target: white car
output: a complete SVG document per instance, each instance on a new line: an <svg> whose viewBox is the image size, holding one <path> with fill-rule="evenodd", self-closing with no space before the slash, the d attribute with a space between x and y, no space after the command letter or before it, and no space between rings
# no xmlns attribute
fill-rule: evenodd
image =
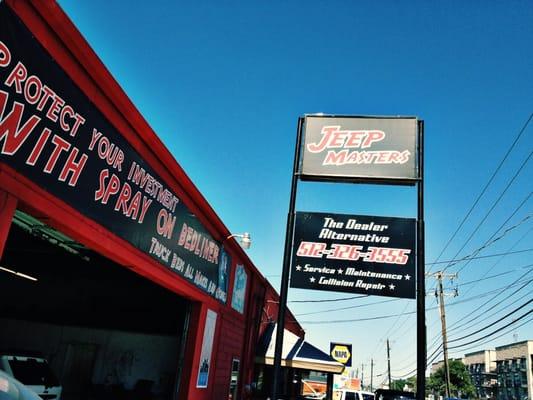
<svg viewBox="0 0 533 400"><path fill-rule="evenodd" d="M36 393L26 387L20 382L11 376L4 372L5 371L0 370L0 400L42 400Z"/></svg>
<svg viewBox="0 0 533 400"><path fill-rule="evenodd" d="M45 358L21 353L5 353L0 355L0 369L4 374L13 378L20 383L26 388L38 395L38 398L46 400L60 400L61 397L62 387ZM21 399L31 399L27 397L18 397ZM18 391L25 392L24 388Z"/></svg>
<svg viewBox="0 0 533 400"><path fill-rule="evenodd" d="M374 393L365 391L352 390L346 389L339 390L334 390L333 395L333 400L374 400L375 398Z"/></svg>

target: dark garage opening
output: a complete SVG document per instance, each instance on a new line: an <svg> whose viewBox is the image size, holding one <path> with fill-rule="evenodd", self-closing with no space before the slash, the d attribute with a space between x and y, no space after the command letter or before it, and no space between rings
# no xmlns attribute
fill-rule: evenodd
<svg viewBox="0 0 533 400"><path fill-rule="evenodd" d="M189 302L130 270L72 241L67 237L26 214L17 210L0 264L0 312L0 351L15 351L38 352L48 359L63 388L62 399L172 399L178 382L189 311ZM33 281L19 274L38 279Z"/></svg>

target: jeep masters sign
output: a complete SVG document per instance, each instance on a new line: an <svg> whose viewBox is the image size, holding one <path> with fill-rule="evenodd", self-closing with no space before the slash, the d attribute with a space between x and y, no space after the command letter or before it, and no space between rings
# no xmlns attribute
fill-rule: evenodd
<svg viewBox="0 0 533 400"><path fill-rule="evenodd" d="M418 177L416 163L416 149L417 119L413 117L348 117L326 116L306 116L304 124L304 142L301 175L302 179L307 180L360 181L370 180L401 184L413 184Z"/></svg>
<svg viewBox="0 0 533 400"><path fill-rule="evenodd" d="M416 219L349 215L322 213L313 213L297 212L296 217L291 278L291 287L329 291L335 291L404 298L415 298L415 241Z"/></svg>

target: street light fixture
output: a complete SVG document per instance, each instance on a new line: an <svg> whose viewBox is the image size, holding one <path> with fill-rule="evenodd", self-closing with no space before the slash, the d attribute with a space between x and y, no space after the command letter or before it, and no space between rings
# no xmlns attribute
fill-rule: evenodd
<svg viewBox="0 0 533 400"><path fill-rule="evenodd" d="M249 249L251 245L251 238L250 233L246 232L242 233L244 234L233 234L227 237L226 240L231 238L234 237L240 238L240 242L242 247L245 249Z"/></svg>

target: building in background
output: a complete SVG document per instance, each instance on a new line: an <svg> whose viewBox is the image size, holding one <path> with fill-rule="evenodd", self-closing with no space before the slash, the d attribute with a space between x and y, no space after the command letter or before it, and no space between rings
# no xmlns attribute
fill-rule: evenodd
<svg viewBox="0 0 533 400"><path fill-rule="evenodd" d="M526 340L486 350L482 350L466 354L460 361L466 366L476 390L477 397L481 399L510 400L529 400L533 398L533 340ZM443 361L439 361L431 365L431 375L444 365Z"/></svg>
<svg viewBox="0 0 533 400"><path fill-rule="evenodd" d="M533 364L533 340L529 340L502 346L496 348L496 368L498 383L497 400L521 400L533 398L533 378L532 374Z"/></svg>
<svg viewBox="0 0 533 400"><path fill-rule="evenodd" d="M497 389L496 358L496 350L483 350L466 354L463 361L471 377L473 383L476 389L476 394L478 398L485 399L495 398Z"/></svg>
<svg viewBox="0 0 533 400"><path fill-rule="evenodd" d="M430 374L432 374L436 373L439 369L444 367L444 362L445 361L441 360L434 363L432 363L431 368ZM463 362L463 359L461 358L453 358L455 359L450 359L450 361L454 360Z"/></svg>

